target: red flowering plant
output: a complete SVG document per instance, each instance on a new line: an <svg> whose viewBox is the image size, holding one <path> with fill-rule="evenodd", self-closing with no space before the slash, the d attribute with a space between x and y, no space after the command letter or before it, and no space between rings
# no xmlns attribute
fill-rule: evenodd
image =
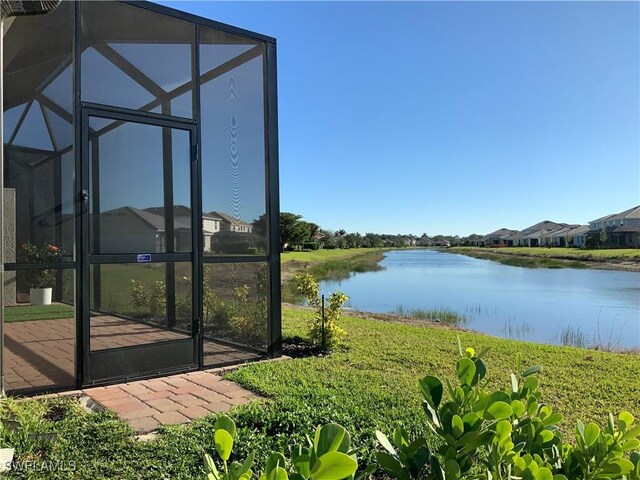
<svg viewBox="0 0 640 480"><path fill-rule="evenodd" d="M24 260L28 263L54 263L59 261L64 253L62 249L55 245L46 243L39 247L29 242L22 244L22 249L24 253ZM43 269L41 270L26 270L26 281L30 288L45 288L54 287L56 280L56 270L52 269Z"/></svg>

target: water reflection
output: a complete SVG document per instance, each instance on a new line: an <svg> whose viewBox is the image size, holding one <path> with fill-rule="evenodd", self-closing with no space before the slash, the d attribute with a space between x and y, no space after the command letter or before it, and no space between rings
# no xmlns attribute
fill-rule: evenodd
<svg viewBox="0 0 640 480"><path fill-rule="evenodd" d="M352 309L393 314L400 304L404 310L447 309L467 318L465 327L499 336L543 343L585 345L599 344L611 348L640 348L640 272L630 272L581 269L532 269L503 265L495 262L458 255L427 250L402 250L387 253L382 263L384 270L357 274L346 280L322 282L322 291L332 291L339 288L350 296Z"/></svg>

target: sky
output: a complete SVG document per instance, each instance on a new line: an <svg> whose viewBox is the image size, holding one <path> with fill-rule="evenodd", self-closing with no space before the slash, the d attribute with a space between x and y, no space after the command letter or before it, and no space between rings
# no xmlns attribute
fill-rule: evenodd
<svg viewBox="0 0 640 480"><path fill-rule="evenodd" d="M543 220L582 224L606 214L619 212L640 204L640 2L157 2L162 4L275 37L278 43L278 80L281 210L297 213L325 228L360 232L467 235L473 233L487 233L502 227L521 229Z"/></svg>

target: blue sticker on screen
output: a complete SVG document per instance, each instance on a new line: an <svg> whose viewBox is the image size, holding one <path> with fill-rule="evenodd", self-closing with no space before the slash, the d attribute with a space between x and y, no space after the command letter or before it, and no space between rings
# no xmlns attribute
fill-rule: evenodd
<svg viewBox="0 0 640 480"><path fill-rule="evenodd" d="M151 262L151 254L138 254L137 257L137 262L140 263Z"/></svg>

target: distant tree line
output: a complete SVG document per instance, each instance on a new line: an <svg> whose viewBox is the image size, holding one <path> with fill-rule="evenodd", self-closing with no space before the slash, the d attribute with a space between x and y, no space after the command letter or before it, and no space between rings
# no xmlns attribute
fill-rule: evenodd
<svg viewBox="0 0 640 480"><path fill-rule="evenodd" d="M474 240L482 237L479 235L473 234L467 237L440 235L429 236L426 232L419 236L412 234L386 234L368 233L362 234L358 232L349 233L346 229L330 230L321 228L318 224L304 220L302 215L288 212L281 212L280 220L281 251L288 250L305 250L345 248L369 248L427 246L442 246L469 245ZM255 222L258 229L263 228L264 218L261 218Z"/></svg>

